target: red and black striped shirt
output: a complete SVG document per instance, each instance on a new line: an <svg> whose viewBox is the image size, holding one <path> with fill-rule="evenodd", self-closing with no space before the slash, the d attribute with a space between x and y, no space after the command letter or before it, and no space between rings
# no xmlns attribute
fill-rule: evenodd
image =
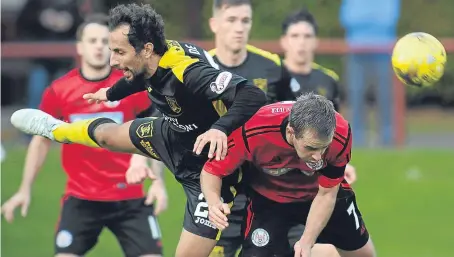
<svg viewBox="0 0 454 257"><path fill-rule="evenodd" d="M285 129L288 123L288 117L294 102L281 102L262 107L246 124L233 132L229 137L228 143L229 149L228 154L223 161L209 160L204 167L205 171L223 178L232 173L245 162L249 162L252 168L246 170L249 184L258 193L274 201L282 203L305 201L312 200L317 193L319 185L323 187L333 187L341 183L343 188L351 190L348 184L343 182L345 166L350 161L352 140L351 130L349 124L340 114L336 113L336 129L332 143L325 152L322 161L316 164L309 164L300 159L295 150L285 139Z"/></svg>

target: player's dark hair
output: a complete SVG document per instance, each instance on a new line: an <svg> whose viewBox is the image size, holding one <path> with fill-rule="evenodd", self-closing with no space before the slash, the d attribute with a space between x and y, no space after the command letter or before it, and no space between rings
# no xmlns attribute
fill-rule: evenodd
<svg viewBox="0 0 454 257"><path fill-rule="evenodd" d="M168 50L164 33L164 22L162 18L150 5L146 4L138 5L133 3L131 4L122 4L117 6L110 10L109 15L109 28L111 31L122 25L129 25L128 39L131 45L135 48L136 52L140 52L144 47L145 44L151 42L154 46L153 52L161 56Z"/></svg>
<svg viewBox="0 0 454 257"><path fill-rule="evenodd" d="M312 129L317 134L318 138L325 139L333 136L336 126L335 110L332 102L325 97L311 92L302 95L298 97L291 110L289 120L290 126L294 129L296 138L302 138L307 129Z"/></svg>
<svg viewBox="0 0 454 257"><path fill-rule="evenodd" d="M251 0L213 0L213 12L220 9L224 6L229 6L227 7L243 5L247 5L251 6Z"/></svg>
<svg viewBox="0 0 454 257"><path fill-rule="evenodd" d="M310 12L305 9L303 9L296 12L292 13L285 18L282 24L282 34L286 34L289 27L294 24L301 22L306 22L310 24L313 28L316 35L317 35L318 31L318 26L314 17Z"/></svg>
<svg viewBox="0 0 454 257"><path fill-rule="evenodd" d="M84 18L84 22L78 26L76 33L76 40L81 42L84 31L84 29L90 24L97 24L108 27L108 16L104 14L100 13L93 13Z"/></svg>

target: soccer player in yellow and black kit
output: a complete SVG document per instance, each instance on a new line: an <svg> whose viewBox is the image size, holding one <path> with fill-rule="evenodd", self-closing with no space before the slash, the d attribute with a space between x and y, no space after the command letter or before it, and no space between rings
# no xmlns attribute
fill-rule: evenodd
<svg viewBox="0 0 454 257"><path fill-rule="evenodd" d="M114 151L135 153L159 159L167 166L182 185L187 197L182 234L174 256L179 257L195 257L208 256L215 245L219 234L214 225L209 222L207 205L200 188L200 170L208 158L224 159L228 148L227 135L243 124L261 107L266 103L266 94L243 78L230 72L216 69L209 64L214 62L209 54L194 45L165 40L163 19L148 5L129 4L116 6L110 12L110 33L111 65L123 71L125 77L112 87L102 89L92 94L87 94L83 97L93 102L118 101L134 93L147 90L150 98L163 117L157 118L144 118L117 125L113 120L105 118L96 118L68 123L58 120L39 110L25 109L15 112L11 118L13 125L26 133L43 136L60 143L73 143L105 148ZM224 181L222 199L226 202L233 202L233 193L230 187L238 181L238 176L233 176L230 183L229 178ZM139 182L152 174L126 174L128 182ZM218 107L225 105L225 113ZM203 146L209 143L209 150Z"/></svg>
<svg viewBox="0 0 454 257"><path fill-rule="evenodd" d="M333 71L313 62L317 43L317 37L318 27L315 19L312 14L305 10L301 10L291 14L285 18L282 27L281 45L285 53L284 60L285 66L293 77L299 83L291 83L290 90L279 88L284 91L279 93L284 96L289 100L293 100L303 93L312 92L322 95L333 102L336 111L339 111L340 103L340 94L339 76ZM313 250L312 256L337 257L339 255L332 245L320 245L316 244ZM352 165L347 164L345 172L345 178L351 185L356 179L356 173L355 169ZM291 230L290 234L290 238L295 238L299 232L298 230Z"/></svg>
<svg viewBox="0 0 454 257"><path fill-rule="evenodd" d="M268 102L273 102L286 100L283 89L289 89L291 81L295 84L290 75L283 65L280 57L276 54L271 53L248 44L248 40L252 23L252 9L250 0L213 0L213 14L209 21L210 27L215 36L215 49L209 51L217 65L219 69L228 71L239 75L246 78L259 88L266 92L268 97ZM210 256L213 257L231 257L235 256L243 241L244 237L241 232L241 228L244 218L246 199L241 187L236 187L239 189L229 216L229 227L223 231L216 247ZM295 240L299 239L300 235L298 235ZM243 183L246 178L243 175ZM302 229L298 230L302 235Z"/></svg>

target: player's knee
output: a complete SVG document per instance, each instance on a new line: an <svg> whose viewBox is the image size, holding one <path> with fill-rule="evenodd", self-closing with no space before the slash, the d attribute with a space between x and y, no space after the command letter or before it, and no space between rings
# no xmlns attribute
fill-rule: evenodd
<svg viewBox="0 0 454 257"><path fill-rule="evenodd" d="M114 150L116 147L116 142L118 141L120 125L111 121L113 122L108 122L101 124L96 128L95 135L97 142L101 147Z"/></svg>

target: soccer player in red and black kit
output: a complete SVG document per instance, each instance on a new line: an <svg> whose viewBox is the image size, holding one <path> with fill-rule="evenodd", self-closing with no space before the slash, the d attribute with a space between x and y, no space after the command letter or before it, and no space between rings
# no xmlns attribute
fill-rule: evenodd
<svg viewBox="0 0 454 257"><path fill-rule="evenodd" d="M83 256L95 245L103 228L107 227L116 235L125 255L130 257L145 256L162 256L161 233L155 214L166 208L167 198L163 181L158 179L153 182L148 194L149 198L145 199L142 185L128 185L125 178L126 170L133 171L151 172L146 164L148 158L138 155L115 153L102 149L97 149L75 144L64 144L61 155L63 168L67 175L66 189L62 202L62 207L55 238L55 252L58 257ZM59 119L72 122L93 117L106 117L122 123L133 119L150 105L150 101L144 91L123 100L94 105L88 103L81 97L85 94L114 84L122 77L122 73L109 67L108 62L109 57L107 17L99 14L90 17L79 27L77 35L77 50L81 58L81 68L72 70L52 83L46 90L42 98L40 109ZM30 202L31 188L36 176L45 160L52 141L40 136L34 136L28 150L21 186L17 193L3 205L2 211L7 221L11 222L14 217L14 210L18 207L22 206L22 215L25 216ZM152 196L159 200L154 207L151 204Z"/></svg>
<svg viewBox="0 0 454 257"><path fill-rule="evenodd" d="M356 203L354 192L344 178L345 167L351 158L351 132L348 122L339 114L335 112L332 102L319 95L308 93L299 97L296 102L281 102L263 107L244 125L229 136L229 153L223 161L211 160L206 163L201 174L201 186L209 207L209 218L219 229L225 229L228 225L229 205L222 203L220 192L223 177L227 176L244 163L249 163L251 167L244 172L251 172L248 184L251 189L248 193L248 215L244 226L245 238L243 245L243 256L293 256L287 237L290 228L297 224L305 224L305 231L294 247L294 257L304 257L311 256L311 249L316 242L334 244L341 256L358 257L375 257L374 248Z"/></svg>
<svg viewBox="0 0 454 257"><path fill-rule="evenodd" d="M110 11L110 26L109 46L112 50L110 62L112 66L122 70L125 77L113 86L84 96L92 102L100 102L121 100L137 92L146 91L162 117L156 118L150 117L119 124L112 119L101 118L87 119L69 123L58 120L39 110L29 109L17 110L11 117L12 124L26 133L43 136L60 143L75 143L97 148L106 148L113 151L133 153L160 159L170 170L182 185L187 197L182 233L174 257L195 257L208 256L214 247L220 231L208 219L207 204L200 189L200 172L205 162L212 157L223 159L227 153L227 135L243 124L266 103L266 95L246 79L230 72L216 69L211 65L212 59L207 52L191 44L165 39L163 19L148 5L127 4L117 6ZM226 202L233 202L234 192L230 187L237 184L239 174L235 174L225 180L223 195ZM134 182L143 177L143 173L127 173L127 182Z"/></svg>

